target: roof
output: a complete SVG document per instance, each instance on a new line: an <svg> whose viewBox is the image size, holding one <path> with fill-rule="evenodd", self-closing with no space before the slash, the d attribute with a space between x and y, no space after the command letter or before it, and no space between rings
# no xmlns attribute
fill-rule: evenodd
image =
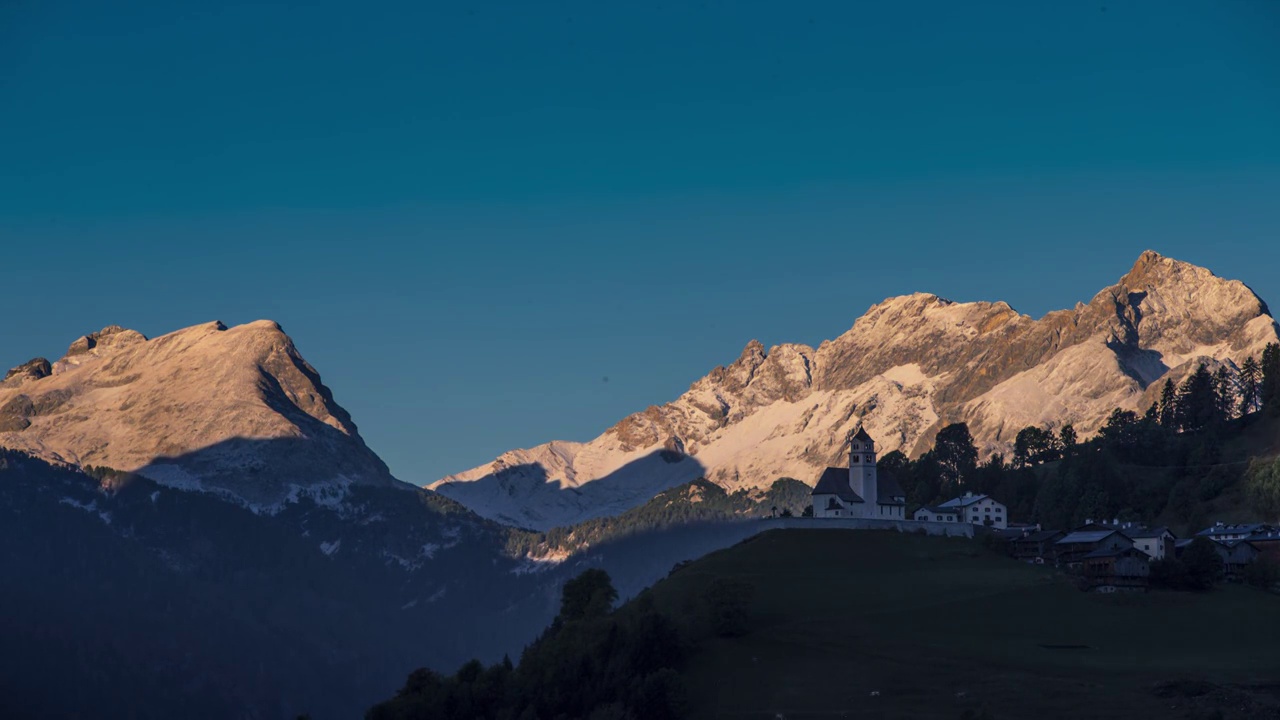
<svg viewBox="0 0 1280 720"><path fill-rule="evenodd" d="M922 506L920 509L937 514L956 514L956 510L953 508L944 508L937 506Z"/></svg>
<svg viewBox="0 0 1280 720"><path fill-rule="evenodd" d="M904 504L900 502L894 502L886 503L883 499L891 497L901 497L905 498L905 492L892 472L877 468L877 492L880 504Z"/></svg>
<svg viewBox="0 0 1280 720"><path fill-rule="evenodd" d="M834 494L843 501L861 503L866 502L850 486L848 468L828 467L823 472L810 495ZM896 497L905 497L905 493L893 474L887 470L877 469L877 505L904 505L906 502L889 499Z"/></svg>
<svg viewBox="0 0 1280 720"><path fill-rule="evenodd" d="M1274 529L1270 526L1262 523L1255 523L1251 524L1240 524L1234 525L1226 524L1213 526L1197 533L1197 535L1211 537L1211 538L1226 535L1237 535L1241 534L1246 535L1257 533L1264 533Z"/></svg>
<svg viewBox="0 0 1280 720"><path fill-rule="evenodd" d="M1087 530L1085 531L1074 531L1057 541L1057 544L1074 544L1098 542L1108 537L1113 534L1119 534L1119 531L1111 530Z"/></svg>
<svg viewBox="0 0 1280 720"><path fill-rule="evenodd" d="M859 426L858 430L852 437L852 439L864 442L874 442L872 438L867 433L863 427Z"/></svg>
<svg viewBox="0 0 1280 720"><path fill-rule="evenodd" d="M849 472L848 468L827 467L823 472L811 493L813 495L831 494L835 495L845 502L852 502L861 503L865 501L856 493L852 489L849 482Z"/></svg>
<svg viewBox="0 0 1280 720"><path fill-rule="evenodd" d="M1154 528L1138 528L1124 529L1123 534L1132 539L1141 539L1161 537L1167 533L1176 539L1176 536L1166 527L1161 526Z"/></svg>
<svg viewBox="0 0 1280 720"><path fill-rule="evenodd" d="M938 507L945 508L962 508L981 501L990 497L984 494L982 495L968 495L954 498L943 503Z"/></svg>

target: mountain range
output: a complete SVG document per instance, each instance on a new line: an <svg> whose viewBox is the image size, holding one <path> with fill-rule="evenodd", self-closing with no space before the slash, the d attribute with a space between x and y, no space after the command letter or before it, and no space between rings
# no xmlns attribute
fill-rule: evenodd
<svg viewBox="0 0 1280 720"><path fill-rule="evenodd" d="M730 491L767 487L781 477L813 483L824 467L842 463L842 438L858 424L868 429L883 452L897 450L914 457L928 449L936 432L946 424L965 421L983 453L1008 452L1017 432L1025 426L1073 424L1082 439L1097 431L1113 408L1146 410L1166 378L1178 381L1200 364L1236 366L1278 339L1277 325L1265 303L1243 282L1216 277L1210 270L1146 251L1117 283L1098 292L1090 301L1034 319L1001 302L955 302L922 292L888 299L871 307L843 334L818 346L785 344L767 348L752 340L732 364L715 368L676 400L629 415L589 442L556 441L504 453L490 463L432 482L428 487L497 522L542 530L624 512L666 489L704 476Z"/></svg>
<svg viewBox="0 0 1280 720"><path fill-rule="evenodd" d="M984 452L1004 450L1023 425L1071 422L1087 437L1114 407L1143 409L1166 378L1179 379L1199 363L1236 365L1277 339L1277 327L1265 304L1242 283L1148 252L1114 285L1074 308L1031 319L1000 303L957 303L918 293L874 305L849 331L816 347L749 343L738 359L698 380L679 399L631 415L588 443L552 441L420 488L398 481L363 441L353 421L278 324L267 319L230 328L214 321L151 338L116 325L82 336L56 362L38 357L11 369L0 382L0 562L9 592L0 593L0 716L259 717L349 717L391 692L414 667L452 668L472 656L491 662L520 651L554 616L561 583L587 567L606 567L624 599L664 576L673 565L750 536L769 521L733 523L781 508L798 512L820 468L842 462L840 439L861 422L886 450L918 455L946 422L966 421Z"/></svg>

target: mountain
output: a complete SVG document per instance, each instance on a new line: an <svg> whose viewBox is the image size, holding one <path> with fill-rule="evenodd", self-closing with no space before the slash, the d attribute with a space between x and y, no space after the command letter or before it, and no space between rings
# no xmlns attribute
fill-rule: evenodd
<svg viewBox="0 0 1280 720"><path fill-rule="evenodd" d="M398 486L383 462L363 442L353 421L276 322L262 320L229 328L219 322L197 325L149 340L138 332L113 325L73 341L65 356L53 363L39 357L9 371L0 385L0 445L60 463L133 472L162 485L214 493L260 511L276 511L300 493L336 500L353 485Z"/></svg>
<svg viewBox="0 0 1280 720"><path fill-rule="evenodd" d="M1209 270L1146 251L1117 283L1097 293L1090 302L1033 319L1000 302L959 303L923 293L891 298L871 307L847 332L814 348L794 343L769 348L752 340L733 364L715 369L674 401L630 415L588 443L556 442L505 453L487 465L443 478L427 486L492 520L542 530L624 512L663 490L703 476L730 490L765 487L782 476L813 482L823 467L842 461L841 440L859 422L878 440L882 453L897 449L914 456L926 451L938 429L951 422L966 422L983 452L1007 451L1019 429L1029 425L1072 423L1082 438L1094 434L1114 407L1143 410L1152 402L1164 378L1180 379L1201 362L1234 366L1280 337L1266 304L1241 282L1219 278Z"/></svg>
<svg viewBox="0 0 1280 720"><path fill-rule="evenodd" d="M528 642L554 611L555 577L526 573L527 563L504 552L508 531L429 491L363 484L351 486L340 505L303 496L272 514L257 512L215 494L174 489L137 475L113 475L103 480L16 451L0 449L0 558L5 587L0 602L0 717L243 718L353 718L375 699L393 691L406 672L423 664L450 668L477 654L492 661Z"/></svg>

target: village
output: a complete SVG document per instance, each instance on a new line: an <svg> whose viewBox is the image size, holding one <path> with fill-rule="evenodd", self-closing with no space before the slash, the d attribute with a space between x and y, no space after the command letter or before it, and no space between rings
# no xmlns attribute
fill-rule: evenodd
<svg viewBox="0 0 1280 720"><path fill-rule="evenodd" d="M974 533L1019 561L1057 567L1071 575L1081 590L1100 593L1143 592L1154 586L1176 589L1206 589L1219 581L1236 582L1251 580L1270 587L1278 581L1265 570L1280 567L1280 528L1264 523L1232 524L1221 522L1181 539L1170 528L1129 521L1090 519L1078 527L1063 529L1045 528L1037 524L1011 522L1006 506L988 495L969 492L938 504L921 506L907 519L905 494L892 473L877 468L875 442L861 426L848 436L849 468L826 468L811 493L813 518L861 521L867 529L885 527L884 521L896 521L893 526L905 531L910 523L924 530L949 525L972 525Z"/></svg>

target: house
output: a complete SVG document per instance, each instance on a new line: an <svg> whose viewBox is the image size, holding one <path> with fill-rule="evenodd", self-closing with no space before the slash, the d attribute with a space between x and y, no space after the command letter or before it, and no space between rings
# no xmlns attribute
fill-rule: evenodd
<svg viewBox="0 0 1280 720"><path fill-rule="evenodd" d="M1109 551L1133 548L1135 543L1120 531L1097 525L1087 525L1070 532L1053 544L1056 561L1061 564L1072 565L1079 565L1086 555L1101 550Z"/></svg>
<svg viewBox="0 0 1280 720"><path fill-rule="evenodd" d="M968 491L963 496L949 500L936 506L926 506L917 510L913 517L917 520L929 520L937 522L967 522L1002 529L1007 528L1007 511L1005 506L987 495L976 495Z"/></svg>
<svg viewBox="0 0 1280 720"><path fill-rule="evenodd" d="M936 506L922 506L913 514L913 519L919 521L942 522L959 522L961 517L959 511L954 508L943 508Z"/></svg>
<svg viewBox="0 0 1280 720"><path fill-rule="evenodd" d="M1040 564L1052 564L1056 562L1056 553L1054 544L1066 535L1061 531L1045 530L1025 535L1018 539L1013 540L1011 548L1013 556L1018 560Z"/></svg>
<svg viewBox="0 0 1280 720"><path fill-rule="evenodd" d="M863 428L859 428L846 439L849 449L849 468L828 467L823 472L811 493L815 518L857 518L905 520L905 492L890 472L877 470L875 443Z"/></svg>
<svg viewBox="0 0 1280 720"><path fill-rule="evenodd" d="M1246 567L1251 563L1257 560L1260 554L1258 548L1248 540L1235 540L1218 543L1217 549L1223 561L1223 575L1226 580L1238 582L1243 580Z"/></svg>
<svg viewBox="0 0 1280 720"><path fill-rule="evenodd" d="M1259 557L1268 559L1273 562L1280 563L1280 530L1271 529L1255 531L1246 540L1259 551Z"/></svg>
<svg viewBox="0 0 1280 720"><path fill-rule="evenodd" d="M1148 555L1135 547L1102 547L1084 555L1080 560L1081 572L1086 589L1097 592L1122 592L1143 591L1147 589L1150 572L1150 560Z"/></svg>
<svg viewBox="0 0 1280 720"><path fill-rule="evenodd" d="M1152 560L1161 560L1174 557L1174 547L1177 537L1166 527L1150 528L1140 526L1121 530L1124 534L1132 540L1135 547L1143 552Z"/></svg>

